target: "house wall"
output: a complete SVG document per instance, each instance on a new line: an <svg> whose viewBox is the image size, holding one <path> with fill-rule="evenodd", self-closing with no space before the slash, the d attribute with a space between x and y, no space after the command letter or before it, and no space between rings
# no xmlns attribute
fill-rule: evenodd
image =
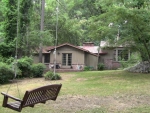
<svg viewBox="0 0 150 113"><path fill-rule="evenodd" d="M116 56L115 50L117 49L121 50L124 48L117 48L113 49L106 49L108 50L104 49L101 51L108 53L104 55L101 55L100 58L100 62L103 63L104 63L106 69L116 69L120 67L121 67L121 65L119 61L115 61L116 57L115 54Z"/></svg>
<svg viewBox="0 0 150 113"><path fill-rule="evenodd" d="M90 66L94 68L95 69L97 69L97 63L98 61L97 56L94 55L84 51L77 48L66 45L58 48L57 47L56 54L56 64L60 66L60 68L72 68L76 70L80 70L84 69L85 64L86 66ZM70 66L63 66L62 63L62 54L65 53L72 53L72 65ZM55 56L54 51L53 49L52 51L49 52L51 53L45 53L46 54L50 54L50 62L48 63L44 63L44 54L43 54L42 58L42 62L46 65L48 69L52 68L54 64L55 58L54 60ZM39 62L39 58L38 54L36 55L34 55L34 63L38 63Z"/></svg>
<svg viewBox="0 0 150 113"><path fill-rule="evenodd" d="M35 63L39 63L39 54L35 54L33 57L33 62ZM43 59L43 58L42 57L42 59Z"/></svg>
<svg viewBox="0 0 150 113"><path fill-rule="evenodd" d="M71 66L62 66L62 53L72 53L72 68L75 69L79 69L83 68L84 64L84 51L82 51L72 47L65 45L67 46L63 46L63 47L57 49L56 52L57 50L56 55L56 60L57 58L56 63L60 65L61 68L71 68ZM54 64L54 59L55 55L52 53L55 51L51 51L50 58L50 64Z"/></svg>
<svg viewBox="0 0 150 113"><path fill-rule="evenodd" d="M93 69L97 69L97 67L98 57L94 55L87 53L85 55L85 66L89 66L95 68Z"/></svg>
<svg viewBox="0 0 150 113"><path fill-rule="evenodd" d="M39 63L39 54L34 54L33 59L33 63ZM44 55L42 55L42 61L44 64Z"/></svg>

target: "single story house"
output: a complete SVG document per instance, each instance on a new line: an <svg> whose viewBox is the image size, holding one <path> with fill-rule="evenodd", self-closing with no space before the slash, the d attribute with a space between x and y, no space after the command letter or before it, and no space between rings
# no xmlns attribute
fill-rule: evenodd
<svg viewBox="0 0 150 113"><path fill-rule="evenodd" d="M53 68L53 67L55 63L53 62L56 62L56 68L69 69L81 70L85 67L83 66L89 66L93 68L93 69L97 69L97 65L98 63L102 63L105 65L106 69L116 69L121 66L120 65L119 58L122 57L126 60L130 57L130 54L126 53L124 57L123 54L124 54L123 52L124 48L123 47L107 48L106 42L105 41L101 41L100 45L100 49L99 46L95 46L94 43L90 42L83 43L83 46L75 46L71 44L67 43L62 44L55 47L54 46L46 47L43 48L43 53L42 51L43 56L42 60L43 62L47 67L48 68ZM34 57L35 64L36 63L37 63L39 59L38 55L37 53Z"/></svg>
<svg viewBox="0 0 150 113"><path fill-rule="evenodd" d="M100 53L107 53L105 54L101 54L100 57L99 62L104 63L107 70L108 69L117 69L121 67L121 62L124 61L128 61L126 60L130 59L131 53L130 48L129 50L127 45L126 47L121 45L119 46L115 46L115 45L113 46L109 44L105 41L101 41L100 44Z"/></svg>

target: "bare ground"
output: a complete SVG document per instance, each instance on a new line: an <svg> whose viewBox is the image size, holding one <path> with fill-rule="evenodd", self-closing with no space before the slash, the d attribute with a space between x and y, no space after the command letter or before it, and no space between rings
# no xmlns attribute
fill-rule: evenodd
<svg viewBox="0 0 150 113"><path fill-rule="evenodd" d="M75 113L77 111L81 111L87 109L93 109L102 107L106 108L109 112L110 113L116 111L122 111L126 109L131 108L138 106L146 105L150 105L150 97L142 95L138 96L132 95L123 95L118 97L116 96L98 97L93 97L74 95L69 95L67 96L59 96L57 100L57 101L54 102L48 101L47 104L51 104L52 107L58 108L63 110L64 108L65 113L67 112L70 113Z"/></svg>
<svg viewBox="0 0 150 113"><path fill-rule="evenodd" d="M58 97L56 101L47 101L46 105L49 106L53 107L62 111L59 113L75 113L77 111L82 111L88 109L102 108L101 107L108 109L109 113L117 112L116 111L120 112L125 110L126 109L133 108L139 106L145 105L149 106L150 104L150 96L144 95L138 95L126 94L119 96L116 93L116 95L104 97L99 96L91 96L73 95L63 95ZM18 84L22 85L28 83L35 83L44 82L44 79L39 79L41 78L37 79L21 80L22 81ZM48 83L49 83L49 81L45 81ZM76 80L79 81L80 81L80 79ZM65 80L67 80L66 78Z"/></svg>

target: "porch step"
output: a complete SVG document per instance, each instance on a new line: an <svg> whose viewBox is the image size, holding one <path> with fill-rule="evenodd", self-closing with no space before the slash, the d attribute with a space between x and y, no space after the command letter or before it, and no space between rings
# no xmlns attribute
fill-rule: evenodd
<svg viewBox="0 0 150 113"><path fill-rule="evenodd" d="M71 69L67 69L59 68L61 69L56 69L56 72L79 72L84 70ZM51 72L52 71L54 71L54 69L50 69ZM49 71L50 70L46 70L47 71Z"/></svg>

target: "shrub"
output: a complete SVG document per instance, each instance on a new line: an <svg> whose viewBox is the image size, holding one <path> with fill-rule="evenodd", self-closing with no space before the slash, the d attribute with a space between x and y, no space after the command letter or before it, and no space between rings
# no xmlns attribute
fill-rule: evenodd
<svg viewBox="0 0 150 113"><path fill-rule="evenodd" d="M91 66L85 66L84 69L84 71L90 71L95 69Z"/></svg>
<svg viewBox="0 0 150 113"><path fill-rule="evenodd" d="M61 76L60 75L56 73L52 78L51 80L61 80Z"/></svg>
<svg viewBox="0 0 150 113"><path fill-rule="evenodd" d="M24 57L23 59L29 63L31 66L33 63L33 59L30 57Z"/></svg>
<svg viewBox="0 0 150 113"><path fill-rule="evenodd" d="M104 70L105 66L103 63L99 63L97 66L97 69L100 70Z"/></svg>
<svg viewBox="0 0 150 113"><path fill-rule="evenodd" d="M0 62L0 84L2 84L6 83L15 76L14 75L14 74L13 70L9 67L10 66L5 63Z"/></svg>
<svg viewBox="0 0 150 113"><path fill-rule="evenodd" d="M30 77L32 73L31 72L31 67L33 60L29 57L26 57L19 59L17 63L18 68L20 69L22 73L21 72L22 77Z"/></svg>
<svg viewBox="0 0 150 113"><path fill-rule="evenodd" d="M21 78L22 76L22 72L17 66L15 62L13 62L12 64L11 62L11 67L14 73L15 73L15 70L17 75L16 78Z"/></svg>
<svg viewBox="0 0 150 113"><path fill-rule="evenodd" d="M33 76L34 77L42 77L43 74L45 69L46 69L46 66L44 64L40 63L36 64L33 64L31 68Z"/></svg>
<svg viewBox="0 0 150 113"><path fill-rule="evenodd" d="M48 71L48 72L44 74L44 78L47 80L60 80L61 78L62 77L58 74L56 72L55 76L54 73L50 71Z"/></svg>

